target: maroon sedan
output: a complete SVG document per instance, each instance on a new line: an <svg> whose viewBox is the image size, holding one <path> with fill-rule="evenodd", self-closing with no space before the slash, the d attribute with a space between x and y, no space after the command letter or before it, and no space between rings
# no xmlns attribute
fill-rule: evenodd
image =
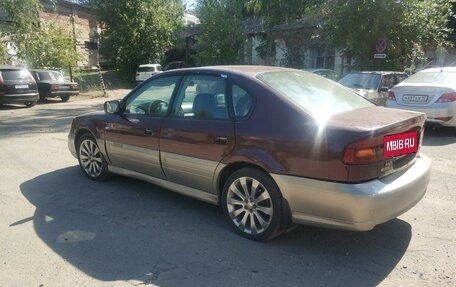
<svg viewBox="0 0 456 287"><path fill-rule="evenodd" d="M292 223L306 224L355 230L370 230L376 225L396 217L411 208L424 196L430 177L430 160L420 152L425 114L379 107L336 83L308 72L276 67L242 66L225 66L174 70L154 76L137 87L122 100L105 102L105 111L75 117L69 135L69 149L78 160L83 172L92 180L102 180L112 173L142 179L180 193L222 206L224 214L236 232L250 239L262 240L274 237Z"/></svg>

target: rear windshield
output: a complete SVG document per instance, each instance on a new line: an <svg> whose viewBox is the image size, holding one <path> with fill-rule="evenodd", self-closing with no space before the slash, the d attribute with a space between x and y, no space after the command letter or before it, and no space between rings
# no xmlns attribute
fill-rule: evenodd
<svg viewBox="0 0 456 287"><path fill-rule="evenodd" d="M48 71L44 72L37 72L39 80L42 81L58 81L62 82L65 81L63 75L58 72L54 71Z"/></svg>
<svg viewBox="0 0 456 287"><path fill-rule="evenodd" d="M456 72L442 71L444 72L426 72L422 71L424 72L419 72L411 76L405 80L404 79L404 83L425 83L438 84L451 85L455 85L456 81Z"/></svg>
<svg viewBox="0 0 456 287"><path fill-rule="evenodd" d="M1 70L0 73L4 81L18 81L29 80L33 80L33 78L30 73L26 70L19 70L13 69L15 70Z"/></svg>
<svg viewBox="0 0 456 287"><path fill-rule="evenodd" d="M162 70L161 66L155 66L157 67L151 66L153 67L149 67L145 66L147 67L138 67L137 72L151 72L160 71Z"/></svg>
<svg viewBox="0 0 456 287"><path fill-rule="evenodd" d="M292 71L281 71L277 72L268 72L260 74L257 77L263 82L307 111L312 115L316 117L329 116L340 113L360 108L374 106L374 104L353 92L352 92L332 81L308 72Z"/></svg>
<svg viewBox="0 0 456 287"><path fill-rule="evenodd" d="M340 83L350 88L356 89L360 89L376 90L379 85L380 80L382 75L378 74L362 73L350 73L343 77L339 82Z"/></svg>

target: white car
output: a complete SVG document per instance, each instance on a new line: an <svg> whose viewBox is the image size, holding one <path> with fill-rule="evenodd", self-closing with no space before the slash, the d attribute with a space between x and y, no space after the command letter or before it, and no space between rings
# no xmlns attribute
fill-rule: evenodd
<svg viewBox="0 0 456 287"><path fill-rule="evenodd" d="M456 127L456 67L442 67L440 68L433 68L422 70L411 76L391 89L386 102L386 107L410 110L426 113L428 122L433 122L445 126L449 126Z"/></svg>
<svg viewBox="0 0 456 287"><path fill-rule="evenodd" d="M162 66L159 64L142 64L141 66L140 64L136 72L136 84L138 84L149 78L154 75L162 72Z"/></svg>

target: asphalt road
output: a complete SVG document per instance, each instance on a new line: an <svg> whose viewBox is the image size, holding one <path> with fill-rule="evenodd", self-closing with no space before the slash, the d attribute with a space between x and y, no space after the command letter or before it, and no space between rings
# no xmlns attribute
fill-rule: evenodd
<svg viewBox="0 0 456 287"><path fill-rule="evenodd" d="M432 177L426 196L409 212L368 232L350 232L300 226L276 239L262 243L252 242L235 235L224 220L221 210L217 207L182 196L141 181L120 177L101 183L90 181L83 175L67 148L67 135L72 117L78 114L100 109L105 98L78 98L66 103L53 101L30 108L12 107L0 107L0 286L9 286L261 286L456 286L456 128L426 129L422 150L433 159Z"/></svg>

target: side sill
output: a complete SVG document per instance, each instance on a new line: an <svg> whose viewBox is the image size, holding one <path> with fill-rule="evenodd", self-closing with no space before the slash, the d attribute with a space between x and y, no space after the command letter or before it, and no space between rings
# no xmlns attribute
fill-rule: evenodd
<svg viewBox="0 0 456 287"><path fill-rule="evenodd" d="M176 192L211 204L218 205L218 196L207 192L192 188L165 180L146 175L136 172L114 166L109 165L108 168L109 172L145 181Z"/></svg>

